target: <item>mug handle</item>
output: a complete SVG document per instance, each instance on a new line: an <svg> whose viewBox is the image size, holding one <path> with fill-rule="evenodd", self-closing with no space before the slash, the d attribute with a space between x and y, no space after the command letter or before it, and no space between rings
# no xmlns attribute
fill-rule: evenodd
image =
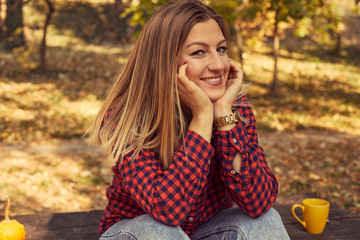
<svg viewBox="0 0 360 240"><path fill-rule="evenodd" d="M294 204L292 207L292 213L295 218L302 224L305 229L306 229L306 223L304 221L300 220L300 218L296 215L295 210L297 207L300 207L303 213L304 213L305 209L305 207L299 204Z"/></svg>

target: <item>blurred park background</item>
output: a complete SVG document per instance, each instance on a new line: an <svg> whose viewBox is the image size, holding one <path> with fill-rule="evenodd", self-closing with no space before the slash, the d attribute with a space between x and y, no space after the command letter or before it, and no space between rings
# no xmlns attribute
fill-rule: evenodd
<svg viewBox="0 0 360 240"><path fill-rule="evenodd" d="M103 209L106 203L104 191L111 182L113 164L94 148L86 145L82 137L105 97L106 91L118 73L144 24L156 8L167 1L163 0L0 0L0 210L3 215L5 195L9 195L13 201L12 214L29 214L41 212L61 212ZM248 96L253 105L258 125L260 142L265 150L269 164L277 176L280 184L280 197L308 193L314 194L342 207L360 213L360 0L207 0L209 4L225 17L232 34L229 55L243 66L246 82L253 83Z"/></svg>

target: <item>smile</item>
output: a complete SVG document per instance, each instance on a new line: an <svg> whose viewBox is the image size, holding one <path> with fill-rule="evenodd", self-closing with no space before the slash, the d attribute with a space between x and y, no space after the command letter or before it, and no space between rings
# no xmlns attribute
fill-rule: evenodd
<svg viewBox="0 0 360 240"><path fill-rule="evenodd" d="M217 82L221 80L221 77L216 77L218 78L213 78L201 79L202 81L211 82Z"/></svg>
<svg viewBox="0 0 360 240"><path fill-rule="evenodd" d="M222 76L217 76L219 77L204 78L202 78L200 79L208 84L212 85L217 86L222 84Z"/></svg>
<svg viewBox="0 0 360 240"><path fill-rule="evenodd" d="M200 80L208 84L215 86L221 85L222 83L222 76L218 76L220 77L205 78L201 78Z"/></svg>

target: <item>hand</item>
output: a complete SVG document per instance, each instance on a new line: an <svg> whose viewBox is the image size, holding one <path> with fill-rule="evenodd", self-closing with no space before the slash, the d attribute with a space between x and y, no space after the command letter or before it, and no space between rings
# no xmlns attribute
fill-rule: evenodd
<svg viewBox="0 0 360 240"><path fill-rule="evenodd" d="M232 106L236 98L239 94L242 87L243 77L243 72L239 66L230 59L229 58L230 64L230 70L226 87L225 94L219 99L215 102L213 104L214 108L214 112L215 118L230 114L231 112Z"/></svg>
<svg viewBox="0 0 360 240"><path fill-rule="evenodd" d="M185 63L184 65L180 66L178 74L178 89L181 101L191 109L193 116L201 114L212 114L213 106L211 101L204 91L197 85L194 82L190 81L186 75L186 70L189 64Z"/></svg>

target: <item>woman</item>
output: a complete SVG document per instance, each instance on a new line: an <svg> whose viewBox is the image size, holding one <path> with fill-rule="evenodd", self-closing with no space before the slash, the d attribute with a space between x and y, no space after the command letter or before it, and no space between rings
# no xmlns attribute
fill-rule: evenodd
<svg viewBox="0 0 360 240"><path fill-rule="evenodd" d="M147 23L119 77L111 89L89 132L89 143L101 145L116 163L112 169L114 173L112 185L106 191L108 202L100 225L101 239L289 239L278 212L271 208L277 195L278 187L277 180L267 165L263 151L258 142L254 116L242 90L242 73L239 67L228 58L227 53L228 34L223 18L199 0L186 0L184 1L173 1L160 7Z"/></svg>

